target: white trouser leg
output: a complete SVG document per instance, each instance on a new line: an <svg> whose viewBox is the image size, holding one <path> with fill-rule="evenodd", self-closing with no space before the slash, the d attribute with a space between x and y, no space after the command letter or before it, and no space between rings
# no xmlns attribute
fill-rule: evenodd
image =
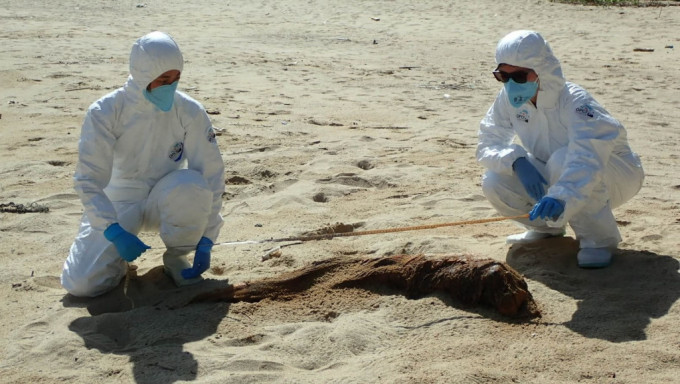
<svg viewBox="0 0 680 384"><path fill-rule="evenodd" d="M119 224L126 230L137 235L141 229L159 231L166 246L172 250L169 254L183 257L193 250L207 227L211 206L212 195L205 181L198 172L190 170L178 170L167 175L154 186L146 199L136 202L113 202L118 216ZM102 232L92 228L86 216L83 216L79 232L71 247L69 255L64 264L61 278L62 286L70 293L76 296L94 297L115 288L126 274L127 264L119 255L113 244L105 239ZM145 191L136 190L131 192L137 196Z"/></svg>
<svg viewBox="0 0 680 384"><path fill-rule="evenodd" d="M484 175L482 181L482 191L491 205L503 216L515 216L529 213L536 203L528 194L518 177L514 175L509 175L499 174L492 171L487 171ZM561 234L564 230L561 228L548 227L543 219L538 219L531 221L528 218L515 220L518 225L525 229L548 234ZM545 172L545 165L541 162L535 159L531 155L526 158L548 179Z"/></svg>
<svg viewBox="0 0 680 384"><path fill-rule="evenodd" d="M194 251L208 224L212 201L212 193L204 179L198 172L191 170L180 170L167 175L156 184L149 195L145 209L145 227L150 227L159 230L161 237L167 248L163 256L163 261L166 271L173 279L178 286L198 282L201 278L186 280L181 277L181 270L192 267L185 256Z"/></svg>
<svg viewBox="0 0 680 384"><path fill-rule="evenodd" d="M83 215L79 232L70 249L69 255L64 263L61 278L61 284L72 295L82 297L92 297L100 295L116 287L127 272L127 264L119 255L114 245L105 238L102 232L92 228L86 215ZM141 210L142 202L138 203L113 203L119 218L119 223L123 228L132 233L138 233L141 225Z"/></svg>
<svg viewBox="0 0 680 384"><path fill-rule="evenodd" d="M204 233L208 223L212 201L212 193L203 177L197 171L182 169L171 173L162 178L151 190L144 209L144 229L158 230L165 245L169 248L188 248L187 252L193 250Z"/></svg>
<svg viewBox="0 0 680 384"><path fill-rule="evenodd" d="M611 156L601 180L595 187L589 196L587 204L570 218L569 223L574 231L580 243L580 248L602 248L606 247L615 248L621 240L621 236L612 209L618 207L632 198L640 189L645 176L638 157L632 153L629 157L623 158L615 155ZM553 168L550 173L558 175L562 173L562 165L567 150L560 150L553 155L548 163L548 168Z"/></svg>

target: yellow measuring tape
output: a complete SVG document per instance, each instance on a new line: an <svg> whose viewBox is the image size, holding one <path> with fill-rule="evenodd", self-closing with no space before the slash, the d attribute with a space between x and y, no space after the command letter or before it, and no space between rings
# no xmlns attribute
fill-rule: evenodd
<svg viewBox="0 0 680 384"><path fill-rule="evenodd" d="M470 220L455 222L433 224L416 226L402 227L351 232L343 232L323 234L302 236L290 237L265 240L260 242L308 241L315 240L330 239L336 237L347 237L400 232L411 231L463 225L488 223L509 220L528 218L529 214L514 216ZM232 243L219 243L214 245L225 244L234 244Z"/></svg>
<svg viewBox="0 0 680 384"><path fill-rule="evenodd" d="M308 235L266 239L262 240L250 240L221 242L213 244L213 246L238 245L284 242L301 242L317 240L325 240L337 237L349 237L369 235L410 231L430 229L445 227L458 226L473 224L478 224L510 220L528 218L530 214L522 214L524 215L478 219L444 223L404 227L360 231L344 232L335 232L312 235ZM178 249L195 249L197 245L178 246L172 247ZM151 249L164 249L164 247L154 247Z"/></svg>

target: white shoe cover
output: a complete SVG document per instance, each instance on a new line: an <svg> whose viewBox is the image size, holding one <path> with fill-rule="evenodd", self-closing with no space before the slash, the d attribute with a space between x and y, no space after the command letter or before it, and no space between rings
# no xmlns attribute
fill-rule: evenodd
<svg viewBox="0 0 680 384"><path fill-rule="evenodd" d="M183 286L195 284L200 282L204 279L201 276L190 279L184 279L181 274L182 270L192 267L185 255L186 252L169 249L163 255L164 272L171 277L177 286Z"/></svg>
<svg viewBox="0 0 680 384"><path fill-rule="evenodd" d="M554 237L559 237L564 236L565 232L563 229L561 232L553 233L547 233L530 230L520 234L511 235L506 238L506 244L525 244L537 241L538 240Z"/></svg>
<svg viewBox="0 0 680 384"><path fill-rule="evenodd" d="M603 268L608 266L611 264L612 252L611 248L582 248L578 253L577 258L578 262L578 266L582 268Z"/></svg>

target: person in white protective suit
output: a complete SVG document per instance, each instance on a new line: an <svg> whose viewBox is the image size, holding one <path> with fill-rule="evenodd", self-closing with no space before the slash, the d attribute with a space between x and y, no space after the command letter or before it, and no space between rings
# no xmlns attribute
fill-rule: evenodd
<svg viewBox="0 0 680 384"><path fill-rule="evenodd" d="M640 159L629 147L626 130L588 92L578 85L565 80L558 60L543 37L534 31L521 30L512 32L501 39L496 47L496 69L492 74L504 85L480 125L477 159L487 170L482 179L482 189L489 202L503 216L516 216L529 213L529 218L516 221L528 230L523 234L508 236L507 243L526 243L554 236L564 236L567 223L572 227L580 246L577 256L578 266L585 268L607 267L621 238L612 210L632 198L641 188L644 177Z"/></svg>
<svg viewBox="0 0 680 384"><path fill-rule="evenodd" d="M124 86L99 99L89 107L83 124L79 145L79 157L74 177L75 188L85 208L79 231L63 267L61 284L71 295L91 297L99 295L116 287L127 272L128 264L150 248L136 236L141 230L158 231L166 247L163 257L164 269L179 286L201 281L201 274L209 268L211 249L223 224L220 213L224 188L224 166L210 119L201 104L176 89L183 66L183 57L177 44L169 35L161 32L152 32L138 39L133 45L130 56L130 74ZM186 257L194 251L193 266Z"/></svg>

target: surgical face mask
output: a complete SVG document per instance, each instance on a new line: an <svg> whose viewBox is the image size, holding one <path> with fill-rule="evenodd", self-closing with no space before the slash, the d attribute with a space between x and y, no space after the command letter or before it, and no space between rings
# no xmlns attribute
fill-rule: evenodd
<svg viewBox="0 0 680 384"><path fill-rule="evenodd" d="M511 104L514 108L519 108L529 100L534 97L538 89L538 81L532 82L528 81L524 83L518 83L511 79L504 84L507 95Z"/></svg>
<svg viewBox="0 0 680 384"><path fill-rule="evenodd" d="M178 81L176 81L171 84L159 86L154 88L150 91L144 90L144 95L147 99L161 110L165 112L169 111L172 107L174 99L174 95L178 85Z"/></svg>

